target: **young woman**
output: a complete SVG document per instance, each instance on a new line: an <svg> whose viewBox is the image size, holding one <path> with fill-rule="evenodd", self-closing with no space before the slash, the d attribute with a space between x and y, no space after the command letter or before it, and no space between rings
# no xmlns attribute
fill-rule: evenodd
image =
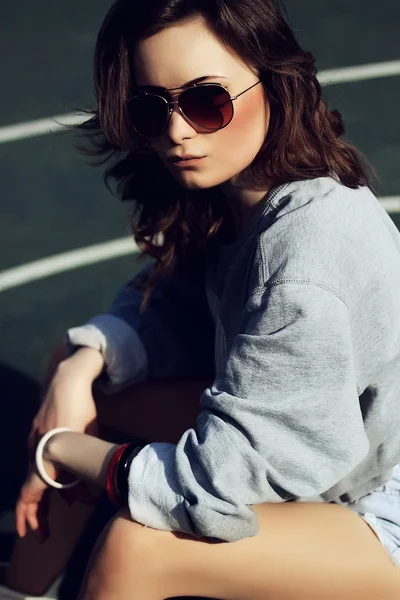
<svg viewBox="0 0 400 600"><path fill-rule="evenodd" d="M400 377L400 234L371 191L368 175L356 150L340 138L344 132L340 114L328 110L322 99L312 55L301 49L274 0L120 0L113 5L99 34L95 63L98 109L83 129L93 135L98 154L116 159L108 174L119 181L121 197L136 200L135 238L144 253L154 258L154 263L120 291L110 311L71 331L53 358L46 394L31 431L31 451L39 434L48 433L35 452L39 473L33 465L21 492L16 511L19 536L0 599L41 596L65 567L93 507L81 503L67 504L58 492L51 493L48 517L49 535L44 543L25 531L41 529L43 500L61 468L102 489L121 507L96 544L79 599L156 600L177 596L198 596L231 600L394 599L400 596L400 413L397 406ZM122 446L106 440L99 424L142 439L142 446Z"/></svg>

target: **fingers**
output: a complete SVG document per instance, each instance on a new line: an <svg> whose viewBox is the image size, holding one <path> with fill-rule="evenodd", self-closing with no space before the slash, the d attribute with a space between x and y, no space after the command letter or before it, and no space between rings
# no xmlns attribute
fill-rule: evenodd
<svg viewBox="0 0 400 600"><path fill-rule="evenodd" d="M32 503L27 505L25 514L26 516L26 520L30 526L31 530L36 531L39 529L39 522L37 516L38 505L36 503Z"/></svg>
<svg viewBox="0 0 400 600"><path fill-rule="evenodd" d="M18 500L16 507L15 513L16 529L19 537L22 538L26 535L25 508L25 505L20 501L22 500Z"/></svg>
<svg viewBox="0 0 400 600"><path fill-rule="evenodd" d="M26 537L27 529L26 525L28 524L31 530L36 531L39 529L39 522L37 516L37 511L38 507L37 503L33 503L27 504L20 500L19 499L16 509L16 526L17 532L20 538Z"/></svg>
<svg viewBox="0 0 400 600"><path fill-rule="evenodd" d="M27 530L27 522L33 531L38 528L38 524L36 516L37 504L28 504L21 499L19 499L17 503L16 510L16 529L19 536L21 538L25 537Z"/></svg>
<svg viewBox="0 0 400 600"><path fill-rule="evenodd" d="M39 476L33 472L29 472L21 489L15 510L15 522L18 535L22 538L27 534L27 525L32 531L36 532L41 529L38 515L40 511L44 515L44 519L47 519L48 509L48 491Z"/></svg>
<svg viewBox="0 0 400 600"><path fill-rule="evenodd" d="M17 534L20 538L24 538L27 533L27 524L33 532L38 532L43 543L49 536L48 518L49 504L48 494L45 494L40 503L33 502L31 503L27 503L20 499L17 503L15 514L15 521Z"/></svg>

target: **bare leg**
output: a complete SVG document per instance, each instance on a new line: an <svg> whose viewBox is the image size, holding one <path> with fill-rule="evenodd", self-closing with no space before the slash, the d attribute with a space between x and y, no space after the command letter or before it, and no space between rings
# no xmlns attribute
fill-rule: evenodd
<svg viewBox="0 0 400 600"><path fill-rule="evenodd" d="M139 437L151 441L177 441L185 430L194 426L199 408L200 392L207 386L209 382L192 381L170 381L168 382L147 382L139 384L113 395L96 394L95 398L98 409L98 419L103 438L107 439L108 430L118 430L125 434ZM6 573L5 582L10 588L35 595L43 594L58 575L63 572L95 507L88 506L81 503L67 504L55 490L51 495L48 519L51 533L46 543L41 543L36 535L31 533L24 538L16 540L9 568ZM48 383L56 366L65 356L65 349L61 343L54 352L46 379Z"/></svg>
<svg viewBox="0 0 400 600"><path fill-rule="evenodd" d="M256 536L229 543L212 543L206 538L195 538L186 534L161 531L145 527L132 520L126 512L119 513L106 528L97 545L78 600L161 600L185 596L231 600L397 600L400 596L400 568L395 566L378 540L364 521L355 513L344 507L332 504L291 503L253 505L259 517L260 531Z"/></svg>

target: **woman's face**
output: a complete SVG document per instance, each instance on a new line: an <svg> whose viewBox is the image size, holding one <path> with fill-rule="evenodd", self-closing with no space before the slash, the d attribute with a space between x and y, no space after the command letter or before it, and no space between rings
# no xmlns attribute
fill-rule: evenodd
<svg viewBox="0 0 400 600"><path fill-rule="evenodd" d="M262 146L268 129L270 114L268 102L261 82L234 101L234 116L230 124L223 129L210 133L186 120L175 104L168 127L156 141L151 141L151 146L174 177L187 189L205 189L227 182L244 171L253 161ZM219 75L207 81L222 83L233 97L258 81L258 76L235 55L230 52L216 39L201 18L170 27L143 41L138 45L134 59L134 74L137 86L155 86L168 89L181 87L191 80L208 75ZM173 155L192 155L203 158L193 166L184 168L177 166L168 159ZM174 101L181 89L170 93Z"/></svg>

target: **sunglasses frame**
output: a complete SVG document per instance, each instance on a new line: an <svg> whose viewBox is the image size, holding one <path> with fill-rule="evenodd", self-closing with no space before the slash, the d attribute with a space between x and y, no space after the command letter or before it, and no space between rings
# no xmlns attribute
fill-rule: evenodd
<svg viewBox="0 0 400 600"><path fill-rule="evenodd" d="M213 132L223 129L229 125L233 118L234 114L234 106L233 101L260 83L262 82L259 79L258 81L245 90L234 96L230 96L229 91L220 83L207 83L193 84L187 87L183 88L182 87L166 89L165 91L167 92L183 89L183 91L179 94L177 100L171 101L159 94L152 92L143 91L131 97L127 102L128 103L135 98L145 96L155 96L160 98L168 105L168 115L165 121L164 127L162 129L157 135L152 137L146 136L137 131L132 122L132 127L139 136L148 140L152 140L157 138L164 133L165 130L169 125L174 105L177 105L180 112L184 118L197 127L200 127L208 131ZM183 94L190 89L198 87L206 87L204 86L211 87L209 86L222 88L229 95L229 100L232 104L232 115L228 122L221 127L216 128L208 128L195 122L186 115L180 105L179 102Z"/></svg>

